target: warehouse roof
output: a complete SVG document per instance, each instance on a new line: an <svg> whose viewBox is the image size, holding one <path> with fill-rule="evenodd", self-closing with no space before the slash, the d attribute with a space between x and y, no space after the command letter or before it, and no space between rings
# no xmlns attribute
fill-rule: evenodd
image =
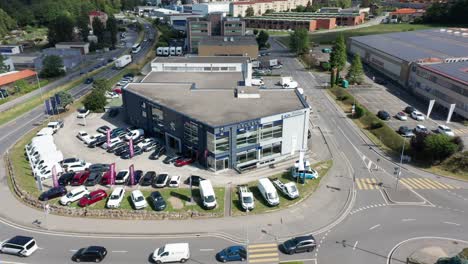
<svg viewBox="0 0 468 264"><path fill-rule="evenodd" d="M303 104L295 90L285 89L259 89L260 98L239 98L235 97L234 89L192 89L190 84L132 83L125 87L125 90L143 97L158 104L169 108L211 126L218 126L246 121L288 112L299 110L306 108Z"/></svg>
<svg viewBox="0 0 468 264"><path fill-rule="evenodd" d="M242 63L248 61L249 59L248 57L238 56L221 57L217 56L188 56L180 57L174 56L172 57L157 57L151 62L162 63Z"/></svg>
<svg viewBox="0 0 468 264"><path fill-rule="evenodd" d="M231 89L237 87L239 84L239 82L244 80L243 77L242 72L150 72L143 80L142 82L147 83L171 83L190 84L194 84L194 88L201 89Z"/></svg>
<svg viewBox="0 0 468 264"><path fill-rule="evenodd" d="M409 62L416 61L427 58L439 58L466 57L468 48L468 38L462 35L463 33L454 34L455 29L450 33L446 31L442 31L438 29L431 29L425 30L403 32L383 34L354 37L351 37L352 42L356 42L370 47L393 56Z"/></svg>
<svg viewBox="0 0 468 264"><path fill-rule="evenodd" d="M465 62L444 63L432 64L422 65L420 66L429 70L445 76L449 78L457 80L465 83L465 85L468 85L468 61L463 61Z"/></svg>
<svg viewBox="0 0 468 264"><path fill-rule="evenodd" d="M236 36L230 37L216 36L212 36L210 37L206 37L200 40L199 45L221 46L241 46L252 45L257 46L258 44L254 36Z"/></svg>
<svg viewBox="0 0 468 264"><path fill-rule="evenodd" d="M31 77L36 75L36 72L28 69L25 69L27 70L8 72L6 73L1 75L0 78L0 86L12 83L16 81Z"/></svg>

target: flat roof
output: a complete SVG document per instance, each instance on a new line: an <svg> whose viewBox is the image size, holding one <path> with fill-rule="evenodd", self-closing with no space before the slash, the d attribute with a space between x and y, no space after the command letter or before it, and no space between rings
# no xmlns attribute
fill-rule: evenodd
<svg viewBox="0 0 468 264"><path fill-rule="evenodd" d="M260 98L236 98L234 89L192 89L190 84L132 83L123 88L129 92L136 94L156 103L174 110L201 122L214 127L246 121L288 112L299 110L306 108L299 98L294 89L259 89Z"/></svg>
<svg viewBox="0 0 468 264"><path fill-rule="evenodd" d="M199 43L199 45L221 46L247 46L245 45L252 46L258 46L258 44L254 36L232 36L227 37L219 36L212 36L210 37L206 37L201 39ZM232 37L233 41L230 41ZM224 40L226 39L227 41Z"/></svg>
<svg viewBox="0 0 468 264"><path fill-rule="evenodd" d="M468 38L460 34L456 35L452 33L443 32L438 29L431 29L427 30L412 31L382 34L365 36L351 37L352 42L360 43L388 54L392 56L409 62L427 58L439 58L443 59L448 58L466 57L468 54Z"/></svg>
<svg viewBox="0 0 468 264"><path fill-rule="evenodd" d="M239 81L243 81L244 80L242 72L151 72L141 81L144 83L169 83L190 84L190 85L194 84L194 87L198 89L230 89L235 88L239 85Z"/></svg>
<svg viewBox="0 0 468 264"><path fill-rule="evenodd" d="M468 60L463 62L444 63L430 64L420 65L421 67L426 68L434 72L444 75L449 78L455 79L456 81L460 81L465 83L465 85L468 85Z"/></svg>
<svg viewBox="0 0 468 264"><path fill-rule="evenodd" d="M173 56L169 57L157 57L151 62L162 63L242 63L250 60L248 57L240 56L231 56L227 57L213 56Z"/></svg>

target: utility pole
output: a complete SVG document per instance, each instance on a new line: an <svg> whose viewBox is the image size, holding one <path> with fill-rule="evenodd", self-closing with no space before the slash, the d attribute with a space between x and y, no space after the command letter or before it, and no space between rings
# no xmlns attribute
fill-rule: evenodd
<svg viewBox="0 0 468 264"><path fill-rule="evenodd" d="M401 150L400 164L399 169L397 174L396 189L397 191L398 189L398 185L401 175L402 166L404 153L405 141L406 141L403 137L402 152Z"/></svg>

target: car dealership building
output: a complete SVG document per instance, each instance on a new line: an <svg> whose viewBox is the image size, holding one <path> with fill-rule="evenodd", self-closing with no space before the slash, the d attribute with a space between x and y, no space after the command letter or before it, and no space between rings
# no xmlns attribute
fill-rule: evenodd
<svg viewBox="0 0 468 264"><path fill-rule="evenodd" d="M251 86L252 66L247 57L167 57L157 58L151 63L152 71L139 83L131 83L123 89L123 103L128 123L145 129L150 134L164 142L168 150L194 156L200 164L211 170L220 171L227 169L243 170L269 165L297 154L301 150L306 150L310 108L299 91L294 89L261 89Z"/></svg>

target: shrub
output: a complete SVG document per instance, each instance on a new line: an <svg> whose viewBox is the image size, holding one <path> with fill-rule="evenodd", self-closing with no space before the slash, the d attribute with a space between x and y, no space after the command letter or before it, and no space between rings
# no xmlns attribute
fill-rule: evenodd
<svg viewBox="0 0 468 264"><path fill-rule="evenodd" d="M464 144L463 139L459 136L457 136L452 138L452 142L458 146L457 150L458 152L463 150L464 148Z"/></svg>
<svg viewBox="0 0 468 264"><path fill-rule="evenodd" d="M355 109L355 113L354 117L357 118L361 118L366 112L365 108L358 104L356 104Z"/></svg>
<svg viewBox="0 0 468 264"><path fill-rule="evenodd" d="M427 156L431 157L433 163L438 163L444 160L448 157L455 153L458 147L455 143L453 143L449 137L445 135L441 134L433 134L426 137L424 141L424 151Z"/></svg>
<svg viewBox="0 0 468 264"><path fill-rule="evenodd" d="M380 121L373 121L371 124L371 129L377 129L383 127L383 123Z"/></svg>
<svg viewBox="0 0 468 264"><path fill-rule="evenodd" d="M460 172L464 173L468 173L468 151L463 151L465 152L460 152L455 154L443 162L442 165L445 169L450 171L454 173L460 173Z"/></svg>

